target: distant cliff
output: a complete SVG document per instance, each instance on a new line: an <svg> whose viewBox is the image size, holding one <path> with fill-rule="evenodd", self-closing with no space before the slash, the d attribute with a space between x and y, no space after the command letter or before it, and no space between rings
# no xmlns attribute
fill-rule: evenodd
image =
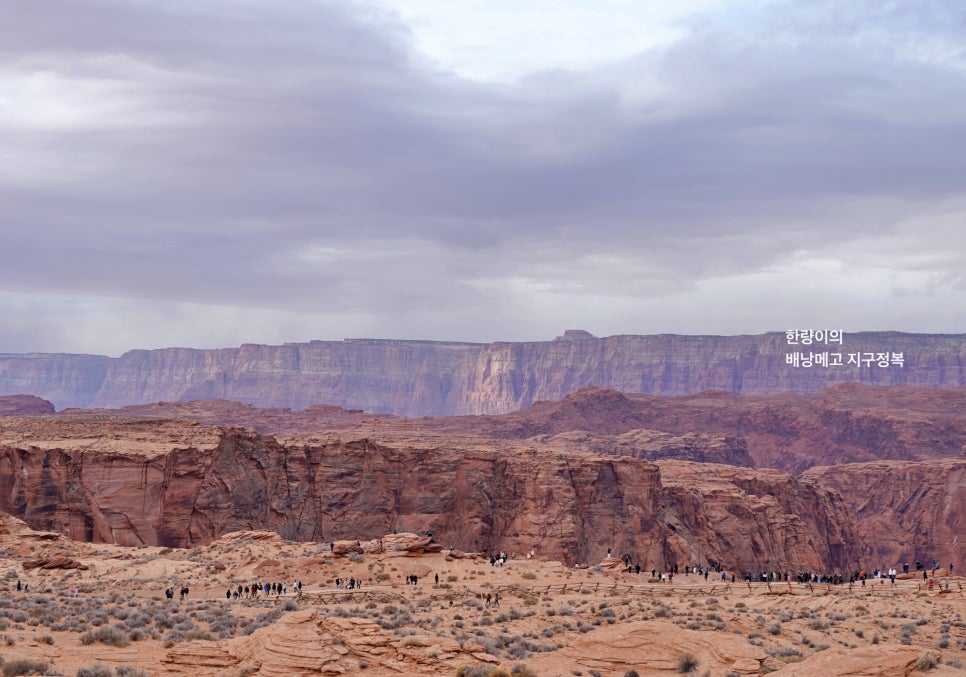
<svg viewBox="0 0 966 677"><path fill-rule="evenodd" d="M787 345L785 333L742 336L688 336L678 335L593 337L585 332L569 331L554 341L487 344L365 339L210 350L179 348L130 351L119 358L56 354L0 355L0 395L27 393L52 401L57 407L117 407L130 404L210 398L235 400L265 406L301 408L318 403L410 416L497 413L511 412L539 400L557 400L584 386L595 385L626 392L678 395L713 389L741 393L812 392L836 383L855 381L873 385L915 385L947 388L966 385L966 335L941 335L874 332L847 334L842 345ZM786 363L787 353L841 353L844 366L796 366ZM847 364L848 353L903 353L904 365Z"/></svg>

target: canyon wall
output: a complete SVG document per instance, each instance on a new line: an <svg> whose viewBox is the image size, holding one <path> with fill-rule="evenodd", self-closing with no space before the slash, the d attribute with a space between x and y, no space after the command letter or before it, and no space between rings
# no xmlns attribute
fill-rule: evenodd
<svg viewBox="0 0 966 677"><path fill-rule="evenodd" d="M34 353L28 354L0 354L0 395L34 395L49 401L59 408L85 402L92 402L104 385L111 357L91 355Z"/></svg>
<svg viewBox="0 0 966 677"><path fill-rule="evenodd" d="M0 355L0 394L32 394L49 400L59 407L116 407L132 404L217 397L271 407L301 408L318 403L410 416L497 413L511 412L539 400L557 400L584 386L595 385L626 392L678 395L713 389L741 393L812 392L836 383L854 381L874 385L916 385L948 388L966 385L966 336L868 332L845 335L843 345L787 346L785 333L741 336L627 335L597 338L581 331L569 331L554 341L486 344L367 339L286 344L281 346L247 345L230 349L204 350L181 348L131 351L118 358L71 355ZM786 354L798 352L903 353L904 366L793 366L786 363Z"/></svg>
<svg viewBox="0 0 966 677"><path fill-rule="evenodd" d="M881 568L918 560L929 564L934 557L945 566L950 562L961 568L966 559L966 459L917 462L885 461L813 468L805 472L801 479L806 482L814 482L837 491L842 495L854 520L862 547L864 561Z"/></svg>
<svg viewBox="0 0 966 677"><path fill-rule="evenodd" d="M147 454L134 451L143 441L112 452L129 432L109 427L90 431L77 447L68 439L42 446L8 443L0 447L0 507L38 529L62 531L73 538L130 545L145 543L184 547L205 543L236 529L273 529L289 540L371 539L392 531L431 531L442 544L475 551L530 551L568 562L598 562L609 548L648 568L717 560L737 570L845 568L855 557L855 536L839 494L778 472L675 462L662 468L645 460L519 449L511 451L393 448L365 440L317 445L285 445L253 431L198 429L205 442L188 446L174 430L155 434L173 439L168 452ZM144 436L144 423L138 423L137 436Z"/></svg>

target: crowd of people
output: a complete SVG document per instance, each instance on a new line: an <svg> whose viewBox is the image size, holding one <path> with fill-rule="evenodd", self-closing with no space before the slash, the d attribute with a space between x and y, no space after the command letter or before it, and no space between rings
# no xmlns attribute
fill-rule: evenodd
<svg viewBox="0 0 966 677"><path fill-rule="evenodd" d="M286 582L254 582L250 584L240 584L234 589L228 589L226 592L226 599L230 600L245 599L256 599L262 595L267 597L284 595L289 591L290 584ZM303 583L300 580L291 584L292 591L296 593L301 592Z"/></svg>
<svg viewBox="0 0 966 677"><path fill-rule="evenodd" d="M774 583L778 582L819 583L835 585L867 585L867 580L884 586L887 580L890 586L895 586L900 565L904 574L910 573L910 564L906 562L884 570L876 568L869 572L859 569L847 574L806 571L795 573L776 571L745 571L741 579L747 583ZM706 564L689 564L683 568L684 576L697 575L707 581L711 579L735 583L738 579L737 573L726 571L720 562L712 560ZM934 558L928 568L922 561L916 560L914 564L917 574L921 572L923 581L932 587L936 576L940 571L940 563ZM663 571L653 567L649 572L651 578L663 583L672 582L682 571L678 564L669 564ZM643 569L639 563L632 564L631 556L625 555L621 558L624 563L627 573L640 575ZM948 572L951 577L954 571L954 565L951 561L948 565ZM608 548L606 558L611 559L611 550Z"/></svg>

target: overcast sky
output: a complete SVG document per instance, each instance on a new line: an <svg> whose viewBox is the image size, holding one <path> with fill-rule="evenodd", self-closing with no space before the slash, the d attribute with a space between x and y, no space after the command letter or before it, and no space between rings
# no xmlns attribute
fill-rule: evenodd
<svg viewBox="0 0 966 677"><path fill-rule="evenodd" d="M603 335L667 333L741 334L795 328L964 332L966 324L966 2L642 0L3 0L0 14L0 352L55 351L119 354L128 349L173 346L214 347L365 336L480 341L549 339L572 327Z"/></svg>

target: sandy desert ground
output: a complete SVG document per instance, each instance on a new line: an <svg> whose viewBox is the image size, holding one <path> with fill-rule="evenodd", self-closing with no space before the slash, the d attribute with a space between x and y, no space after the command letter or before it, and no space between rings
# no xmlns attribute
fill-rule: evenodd
<svg viewBox="0 0 966 677"><path fill-rule="evenodd" d="M332 544L286 542L272 532L240 532L188 551L159 547L124 547L74 542L57 535L34 532L12 517L5 517L0 539L0 654L5 674L26 674L30 667L69 676L203 675L483 675L624 677L636 675L962 675L966 669L966 608L961 578L938 574L931 590L918 576L899 579L896 587L872 581L865 586L723 583L700 575L676 575L671 583L603 566L572 570L536 555L531 559L519 554L501 565L457 551L423 552L425 538L401 534L359 544L368 551L334 554ZM286 582L284 594L226 600L226 591L255 582ZM335 579L361 579L361 589L342 590ZM336 543L335 551L356 550L355 543ZM167 600L164 589L174 587L175 599ZM293 592L295 581L303 582L303 594ZM179 599L182 585L190 589L186 599ZM419 576L416 585L406 584L410 575Z"/></svg>

